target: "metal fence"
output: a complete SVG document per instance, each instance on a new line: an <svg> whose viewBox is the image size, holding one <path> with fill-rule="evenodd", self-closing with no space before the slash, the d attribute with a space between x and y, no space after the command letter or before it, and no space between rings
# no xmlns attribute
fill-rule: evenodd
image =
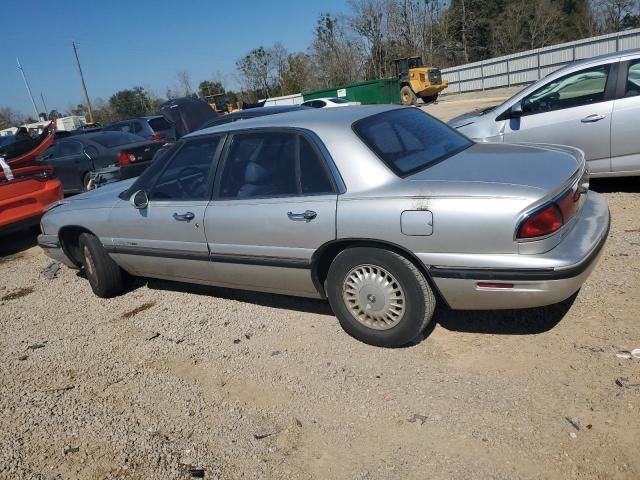
<svg viewBox="0 0 640 480"><path fill-rule="evenodd" d="M527 51L449 68L442 69L442 76L449 81L449 87L442 93L456 93L532 83L567 64L576 60L629 49L640 48L640 28L599 36Z"/></svg>

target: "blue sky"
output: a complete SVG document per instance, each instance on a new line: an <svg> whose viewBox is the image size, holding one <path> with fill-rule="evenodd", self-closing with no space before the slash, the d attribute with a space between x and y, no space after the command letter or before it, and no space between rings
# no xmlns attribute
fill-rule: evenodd
<svg viewBox="0 0 640 480"><path fill-rule="evenodd" d="M108 99L111 94L121 89L141 85L161 96L176 82L176 70L186 70L190 73L194 89L201 80L221 74L231 87L238 86L234 77L236 59L259 45L270 46L279 40L291 51L305 49L310 42L318 14L326 11L345 13L348 9L346 0L324 0L317 2L302 0L263 1L255 0L222 1L208 0L154 0L111 0L102 2L69 0L55 2L33 0L29 2L10 1L0 4L0 107L10 107L24 114L33 115L33 110L21 77L16 66L16 56L20 59L39 109L43 109L39 94L44 93L47 109L63 110L82 101L81 87L72 52L71 42L76 41L90 97Z"/></svg>

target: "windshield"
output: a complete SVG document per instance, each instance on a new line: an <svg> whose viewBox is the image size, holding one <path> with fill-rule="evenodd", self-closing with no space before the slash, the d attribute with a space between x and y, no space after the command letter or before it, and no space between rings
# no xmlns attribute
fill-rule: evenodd
<svg viewBox="0 0 640 480"><path fill-rule="evenodd" d="M473 142L461 134L427 114L415 108L408 108L388 111L357 121L352 127L355 132L377 155L390 169L400 177L404 177L442 161L471 146Z"/></svg>
<svg viewBox="0 0 640 480"><path fill-rule="evenodd" d="M343 104L350 103L348 102L350 101L339 98L334 98L336 97L327 99L334 103L339 104Z"/></svg>

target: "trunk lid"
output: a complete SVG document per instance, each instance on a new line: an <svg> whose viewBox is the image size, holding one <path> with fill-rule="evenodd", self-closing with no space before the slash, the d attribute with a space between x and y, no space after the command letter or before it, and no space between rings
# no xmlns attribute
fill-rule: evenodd
<svg viewBox="0 0 640 480"><path fill-rule="evenodd" d="M486 195L503 192L508 195L529 196L542 199L559 192L582 174L584 167L584 156L581 151L574 148L554 145L525 145L478 143L460 153L407 178L410 181L424 181L440 183L446 183L449 194L465 196L474 195Z"/></svg>

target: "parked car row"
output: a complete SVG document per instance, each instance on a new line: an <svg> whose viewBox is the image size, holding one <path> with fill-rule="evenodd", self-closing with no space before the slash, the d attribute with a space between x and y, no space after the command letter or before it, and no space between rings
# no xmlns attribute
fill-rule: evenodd
<svg viewBox="0 0 640 480"><path fill-rule="evenodd" d="M92 172L111 165L119 165L120 178L125 179L137 176L148 166L157 150L163 145L159 142L147 140L137 135L116 131L101 131L57 140L38 160L52 166L63 185L65 194L87 191Z"/></svg>

